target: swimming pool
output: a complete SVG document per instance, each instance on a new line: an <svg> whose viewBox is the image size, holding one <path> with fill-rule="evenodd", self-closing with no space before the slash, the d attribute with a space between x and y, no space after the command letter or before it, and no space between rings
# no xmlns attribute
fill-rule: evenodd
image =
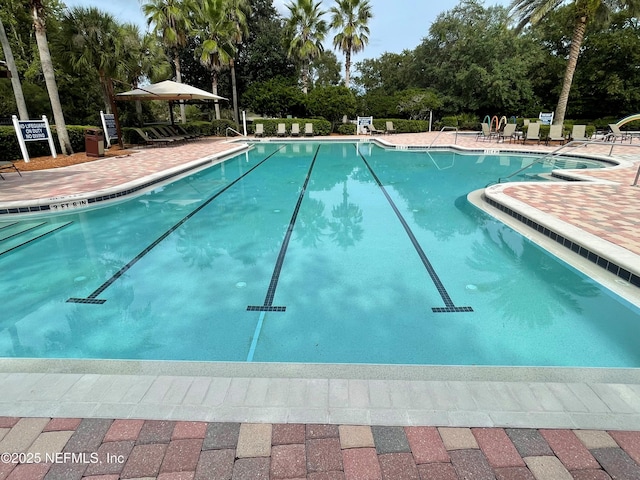
<svg viewBox="0 0 640 480"><path fill-rule="evenodd" d="M204 361L638 367L639 311L468 203L465 195L532 162L532 157L386 150L373 145L310 142L290 144L264 143L225 162L111 207L61 216L0 224L0 286L5 294L0 330L0 356L7 357L193 360ZM523 173L528 180L559 165L536 164ZM567 159L567 167L594 166ZM38 240L17 248L12 247L38 236Z"/></svg>

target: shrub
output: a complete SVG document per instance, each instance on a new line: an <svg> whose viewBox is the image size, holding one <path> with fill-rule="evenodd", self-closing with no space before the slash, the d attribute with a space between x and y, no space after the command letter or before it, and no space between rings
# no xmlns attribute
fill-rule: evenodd
<svg viewBox="0 0 640 480"><path fill-rule="evenodd" d="M357 128L355 124L351 123L342 123L344 124L339 124L336 129L336 133L343 135L355 135L357 130Z"/></svg>
<svg viewBox="0 0 640 480"><path fill-rule="evenodd" d="M412 120L392 118L386 119L374 119L374 127L379 130L386 130L386 121L392 121L397 134L398 133L414 133L427 132L429 129L429 120Z"/></svg>
<svg viewBox="0 0 640 480"><path fill-rule="evenodd" d="M16 133L13 126L2 126L0 129L0 160L7 161L22 159L22 155L17 138ZM85 151L85 142L84 138L86 129L96 127L88 126L78 126L68 125L67 129L73 151L76 152L81 152ZM47 156L51 154L48 141L38 141L36 142L26 142L28 152L30 157ZM57 154L61 154L59 143L55 126L51 126L52 135Z"/></svg>

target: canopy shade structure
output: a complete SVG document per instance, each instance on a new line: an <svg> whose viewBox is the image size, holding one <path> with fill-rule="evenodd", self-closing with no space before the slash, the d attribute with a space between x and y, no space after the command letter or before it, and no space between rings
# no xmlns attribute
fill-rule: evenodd
<svg viewBox="0 0 640 480"><path fill-rule="evenodd" d="M169 101L192 100L228 100L225 98L211 93L192 86L175 82L170 80L165 81L117 94L117 100L156 100Z"/></svg>

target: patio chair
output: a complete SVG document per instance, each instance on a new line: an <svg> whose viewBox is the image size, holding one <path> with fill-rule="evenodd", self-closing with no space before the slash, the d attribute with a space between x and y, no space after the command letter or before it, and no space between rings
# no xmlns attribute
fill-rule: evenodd
<svg viewBox="0 0 640 480"><path fill-rule="evenodd" d="M629 139L631 144L633 137L627 133L621 131L617 124L609 124L609 128L611 129L612 133L608 134L606 138L608 141L612 141L614 142L620 139L621 143L625 140Z"/></svg>
<svg viewBox="0 0 640 480"><path fill-rule="evenodd" d="M588 141L589 139L586 135L586 125L574 125L572 129L571 138L572 141Z"/></svg>
<svg viewBox="0 0 640 480"><path fill-rule="evenodd" d="M482 130L477 134L476 139L477 142L481 137L483 140L491 140L492 138L497 137L497 133L496 132L492 132L488 123L484 122L481 124Z"/></svg>
<svg viewBox="0 0 640 480"><path fill-rule="evenodd" d="M153 145L151 144L160 145L167 145L174 142L174 139L164 138L157 138L151 137L148 133L144 131L140 128L133 128L147 145Z"/></svg>
<svg viewBox="0 0 640 480"><path fill-rule="evenodd" d="M516 137L516 129L517 125L514 123L510 123L512 124L506 124L503 129L498 135L498 141L502 140L504 143L508 137L510 144Z"/></svg>
<svg viewBox="0 0 640 480"><path fill-rule="evenodd" d="M16 172L21 176L22 176L20 171L17 168L13 162L9 161L0 161L0 170L7 169L12 169ZM4 180L6 179L5 178L0 172L0 177Z"/></svg>
<svg viewBox="0 0 640 480"><path fill-rule="evenodd" d="M293 136L297 137L300 136L300 125L297 123L293 123L291 127L291 134L292 138Z"/></svg>
<svg viewBox="0 0 640 480"><path fill-rule="evenodd" d="M530 123L526 132L523 138L523 145L528 141L537 141L538 144L540 144L540 139L539 132L541 123L537 122Z"/></svg>
<svg viewBox="0 0 640 480"><path fill-rule="evenodd" d="M171 132L163 126L157 126L148 129L159 138L163 138L172 139L175 141L186 141L188 137L181 135L176 135Z"/></svg>
<svg viewBox="0 0 640 480"><path fill-rule="evenodd" d="M313 128L313 124L311 123L306 123L305 126L305 136L314 136Z"/></svg>
<svg viewBox="0 0 640 480"><path fill-rule="evenodd" d="M550 128L548 137L546 141L547 145L551 142L559 142L562 146L566 141L564 134L564 127L561 123L560 125L551 125Z"/></svg>
<svg viewBox="0 0 640 480"><path fill-rule="evenodd" d="M286 125L283 123L279 123L277 127L277 136L281 137L285 137L286 135Z"/></svg>
<svg viewBox="0 0 640 480"><path fill-rule="evenodd" d="M260 123L259 123L255 125L255 136L258 137L264 137L264 124Z"/></svg>
<svg viewBox="0 0 640 480"><path fill-rule="evenodd" d="M396 129L395 129L392 121L386 121L386 132L387 134L391 134L396 133Z"/></svg>
<svg viewBox="0 0 640 480"><path fill-rule="evenodd" d="M201 135L188 132L183 128L175 125L169 125L164 128L171 134L175 136L184 136L187 140L200 138Z"/></svg>

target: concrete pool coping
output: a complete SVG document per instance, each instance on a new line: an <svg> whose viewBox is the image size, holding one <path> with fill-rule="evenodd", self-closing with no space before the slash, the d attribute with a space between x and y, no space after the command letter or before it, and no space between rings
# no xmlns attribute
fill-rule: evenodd
<svg viewBox="0 0 640 480"><path fill-rule="evenodd" d="M164 420L270 423L301 423L410 426L415 425L485 427L551 428L626 430L640 430L640 369L509 367L480 367L381 365L258 364L193 362L93 360L4 360L0 361L1 415L20 417L134 418Z"/></svg>
<svg viewBox="0 0 640 480"><path fill-rule="evenodd" d="M640 369L491 367L368 365L259 364L78 360L0 359L0 415L102 418L127 418L270 422L330 423L380 425L502 426L535 428L625 429L640 430ZM512 151L516 154L541 152Z"/></svg>

